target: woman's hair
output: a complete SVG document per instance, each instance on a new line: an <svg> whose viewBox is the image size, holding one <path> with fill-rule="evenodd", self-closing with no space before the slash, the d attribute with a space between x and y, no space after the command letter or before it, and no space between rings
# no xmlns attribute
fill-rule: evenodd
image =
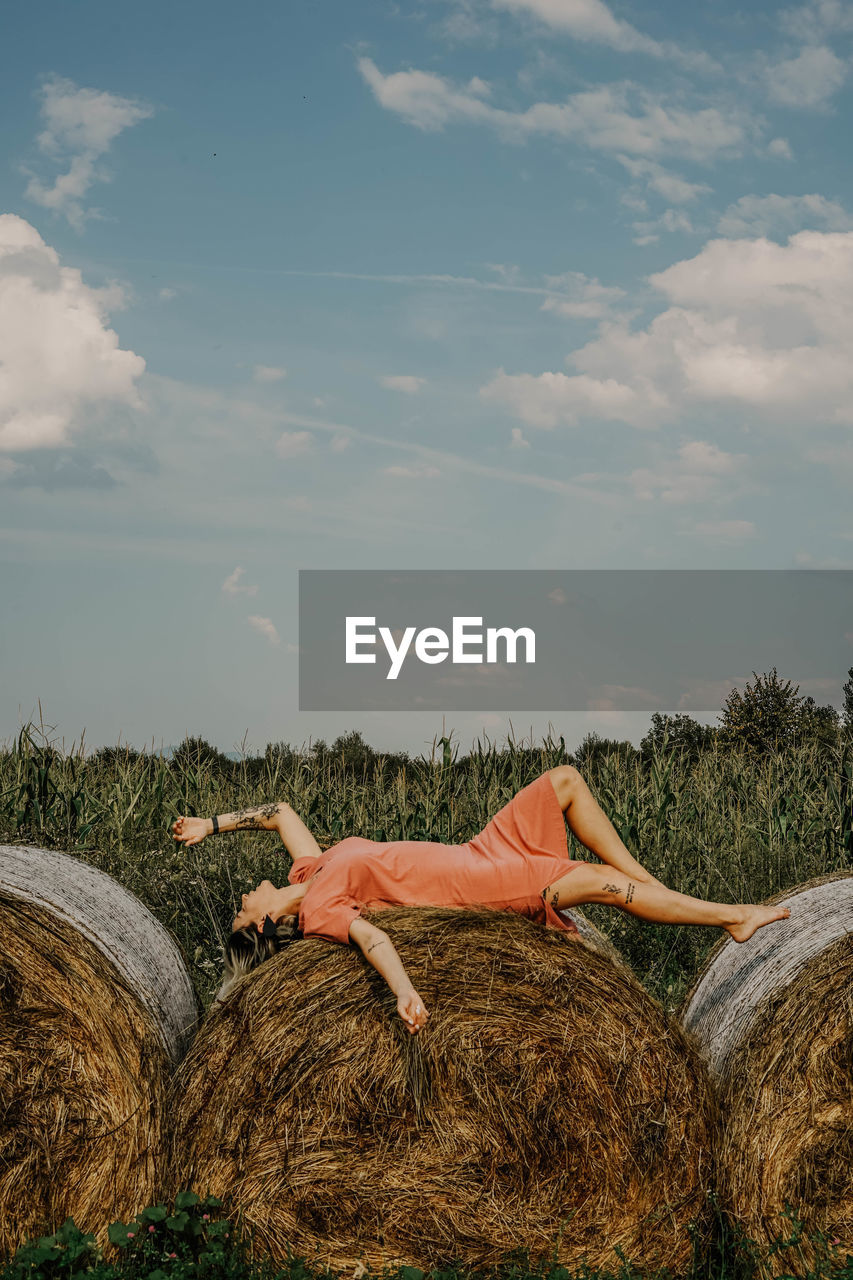
<svg viewBox="0 0 853 1280"><path fill-rule="evenodd" d="M276 927L274 934L261 934L254 925L232 931L224 949L223 981L214 1000L222 1002L226 999L239 979L301 937L296 916L286 916Z"/></svg>

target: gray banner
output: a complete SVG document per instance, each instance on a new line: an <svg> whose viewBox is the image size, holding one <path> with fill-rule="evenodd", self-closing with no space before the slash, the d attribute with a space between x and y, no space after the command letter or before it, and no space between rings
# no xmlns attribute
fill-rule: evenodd
<svg viewBox="0 0 853 1280"><path fill-rule="evenodd" d="M699 716L715 716L731 687L773 667L822 703L836 697L853 659L853 571L843 570L304 570L299 572L299 710L347 711L388 710L682 711Z"/></svg>

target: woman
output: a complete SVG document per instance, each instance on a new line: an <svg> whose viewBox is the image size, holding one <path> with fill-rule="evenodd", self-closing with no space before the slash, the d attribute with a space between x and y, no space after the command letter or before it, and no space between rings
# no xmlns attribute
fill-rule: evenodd
<svg viewBox="0 0 853 1280"><path fill-rule="evenodd" d="M288 886L279 889L266 880L243 898L226 951L225 981L218 997L222 1000L235 980L294 937L296 919L301 933L357 945L396 995L398 1012L412 1034L421 1030L429 1015L422 998L417 994L387 933L361 916L361 911L397 904L465 907L479 905L521 913L550 926L577 933L565 909L592 902L617 906L645 920L667 923L713 925L725 929L737 942L745 942L759 927L790 915L786 907L709 903L667 889L632 857L574 766L562 765L548 771L517 793L471 841L457 847L424 841L376 842L351 836L324 852L294 811L284 801L208 819L180 817L172 827L174 838L189 846L218 831L277 829L293 860ZM605 865L568 859L565 822L578 840Z"/></svg>

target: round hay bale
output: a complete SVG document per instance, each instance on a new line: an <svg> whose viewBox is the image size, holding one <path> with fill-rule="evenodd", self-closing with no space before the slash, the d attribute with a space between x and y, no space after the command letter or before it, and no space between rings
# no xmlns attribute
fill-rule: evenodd
<svg viewBox="0 0 853 1280"><path fill-rule="evenodd" d="M175 1079L173 1183L222 1196L231 1213L239 1212L257 1247L282 1263L289 1249L337 1269L400 1263L428 1268L453 1261L483 1267L518 1249L574 1265L585 1256L594 1266L617 1262L616 1246L641 1263L683 1267L690 1258L689 1221L702 1213L708 1176L709 1104L704 1069L679 1030L614 953L505 912L397 906L373 917L389 933L432 1017L419 1035L407 1033L384 981L356 950L314 938L298 941L241 981L229 999L211 1012Z"/></svg>
<svg viewBox="0 0 853 1280"><path fill-rule="evenodd" d="M70 1214L81 1229L95 1232L102 1245L111 1220L132 1216L150 1201L157 1182L163 1147L163 1106L169 1074L186 1050L198 1019L196 1001L183 960L170 934L131 893L106 874L67 854L32 847L0 845L0 1252L10 1252L35 1234L56 1229Z"/></svg>
<svg viewBox="0 0 853 1280"><path fill-rule="evenodd" d="M762 1246L791 1233L792 1222L782 1215L788 1203L811 1234L819 1231L853 1252L853 873L842 873L813 881L769 900L790 906L791 918L760 930L744 945L725 939L715 948L682 1008L681 1018L706 1060L720 1095L722 1124L717 1143L718 1184L723 1205ZM786 1250L779 1265L788 1272L804 1275L814 1260L814 1252L806 1239L795 1249Z"/></svg>

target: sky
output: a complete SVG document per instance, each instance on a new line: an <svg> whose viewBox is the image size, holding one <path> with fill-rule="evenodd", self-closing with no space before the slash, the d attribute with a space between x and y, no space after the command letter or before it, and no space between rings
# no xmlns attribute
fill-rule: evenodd
<svg viewBox="0 0 853 1280"><path fill-rule="evenodd" d="M789 4L605 0L331 0L128 5L42 0L10 7L5 20L0 165L0 741L34 717L65 742L167 746L191 733L228 750L308 742L357 728L379 749L420 751L451 729L464 749L478 736L563 734L571 748L588 730L638 740L649 720L629 713L316 713L297 709L299 569L853 569L853 167L849 164L853 4L827 0ZM801 690L838 703L845 672Z"/></svg>

